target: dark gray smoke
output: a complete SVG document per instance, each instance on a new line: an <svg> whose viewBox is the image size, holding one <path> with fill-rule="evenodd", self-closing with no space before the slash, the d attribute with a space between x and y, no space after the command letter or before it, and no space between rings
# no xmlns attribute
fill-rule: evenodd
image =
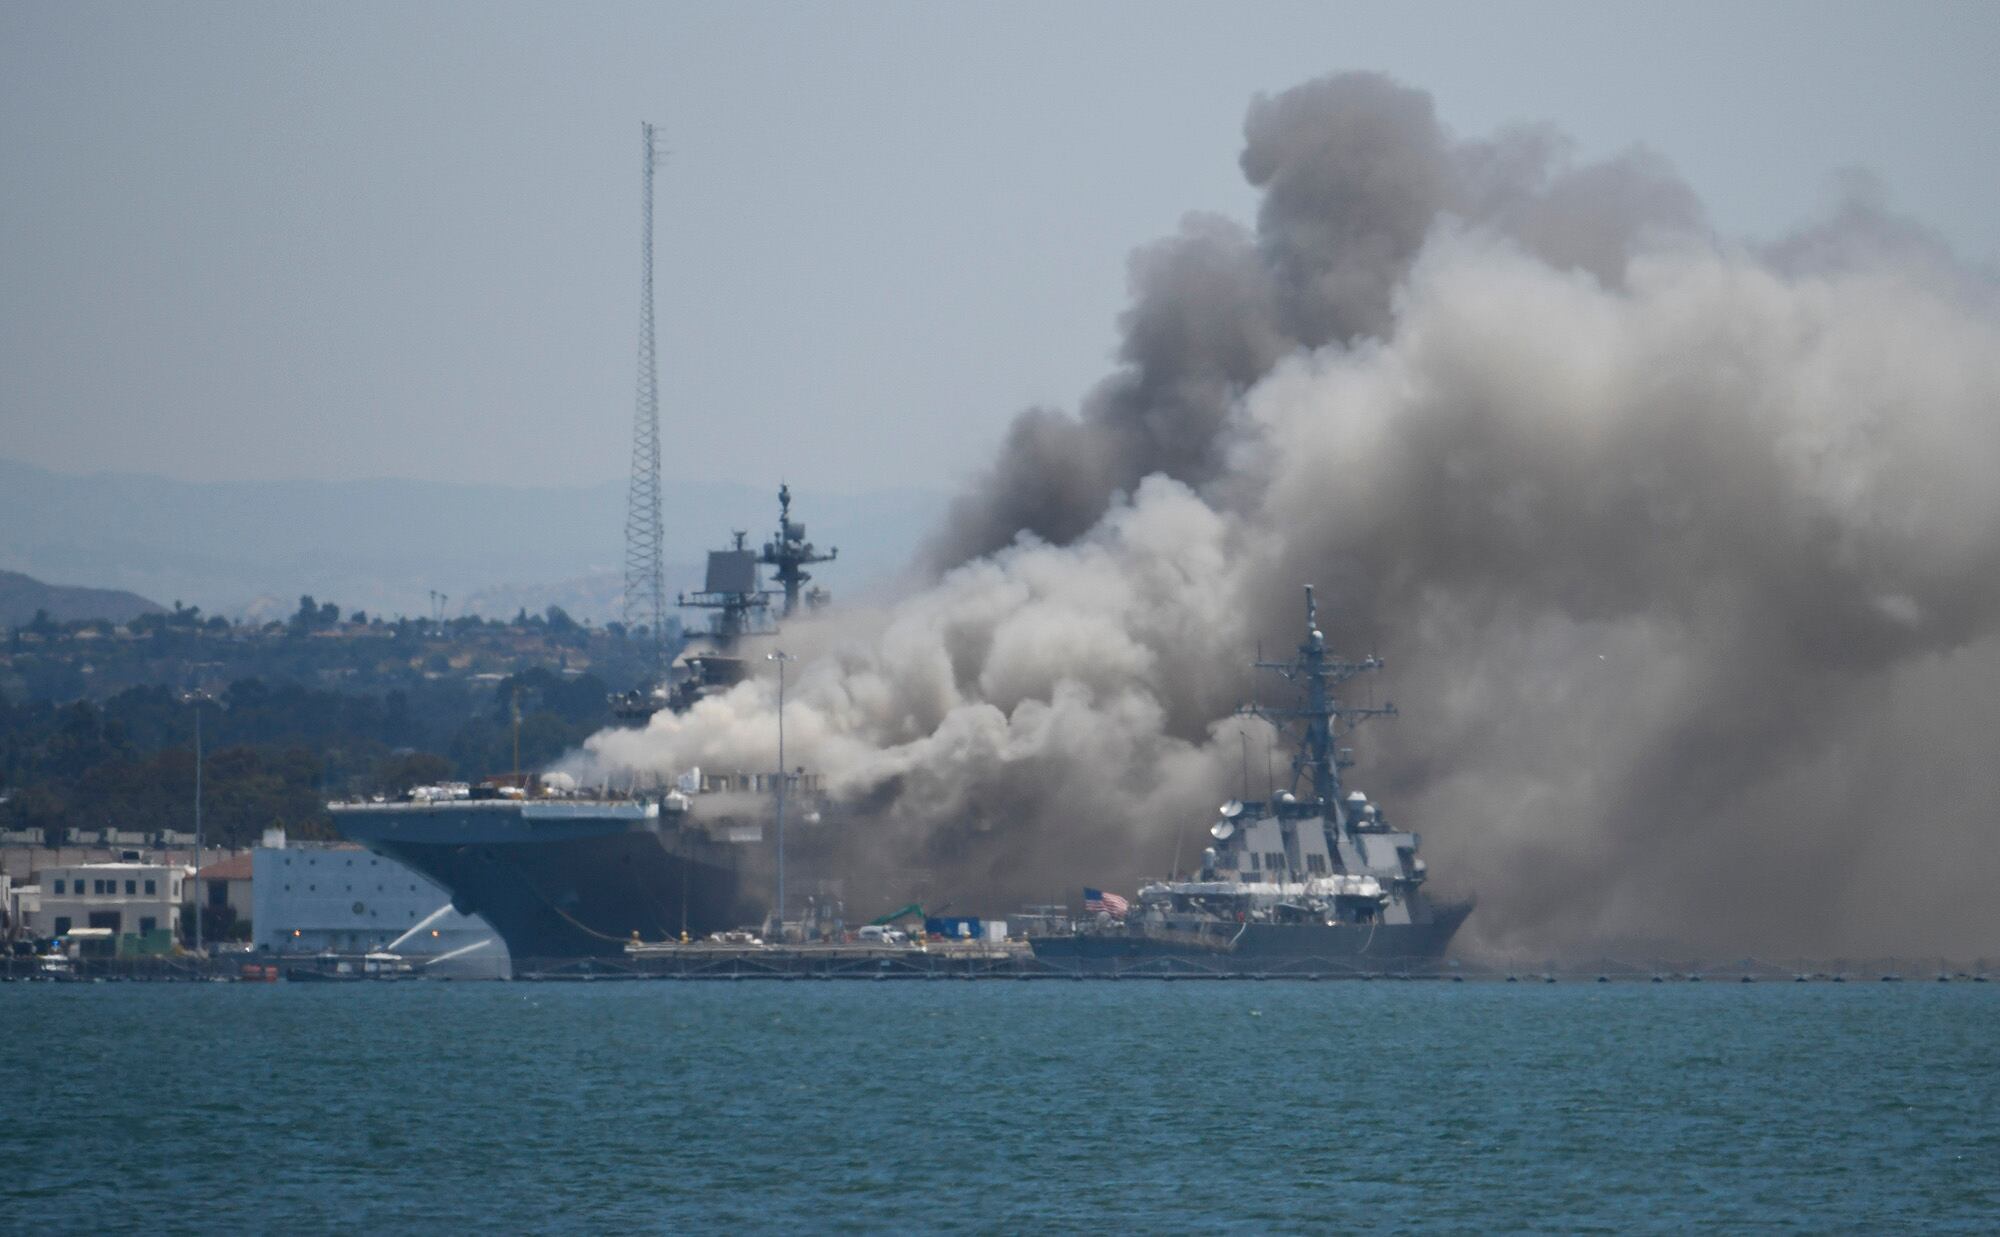
<svg viewBox="0 0 2000 1237"><path fill-rule="evenodd" d="M1393 295L1440 218L1449 214L1513 238L1560 269L1578 268L1615 287L1635 241L1657 232L1698 230L1701 210L1692 192L1644 151L1577 168L1563 139L1548 129L1517 128L1490 140L1455 142L1438 122L1430 96L1374 73L1349 73L1317 80L1250 105L1241 169L1264 195L1254 236L1224 219L1190 217L1177 236L1142 249L1132 261L1132 307L1124 314L1120 369L1089 395L1078 417L1040 408L1018 418L989 477L957 503L931 553L941 568L998 550L1023 532L1064 544L1094 526L1112 499L1157 472L1202 488L1222 474L1234 424L1231 406L1281 358L1303 349L1386 336L1393 324Z"/></svg>
<svg viewBox="0 0 2000 1237"><path fill-rule="evenodd" d="M1255 231L1203 217L1136 256L1120 366L1073 415L1040 409L1018 419L991 474L959 503L934 545L935 584L891 609L796 633L812 658L787 705L787 737L892 839L1000 910L1086 881L1161 872L1246 772L1261 790L1267 735L1228 716L1252 688L1241 668L1251 647L1296 641L1300 582L1321 583L1335 643L1391 659L1378 687L1405 715L1362 743L1361 785L1428 837L1435 873L1482 896L1470 931L1490 946L1530 949L1632 944L1800 953L1996 950L2000 773L1979 757L2000 709L2000 332L1991 282L1865 189L1789 239L1756 251L1710 237L1691 190L1644 152L1579 166L1547 129L1458 141L1441 128L1428 96L1372 74L1347 74L1253 102L1241 167L1264 195ZM770 684L754 684L646 732L593 739L590 771L766 764L774 733Z"/></svg>
<svg viewBox="0 0 2000 1237"><path fill-rule="evenodd" d="M1952 692L1910 745L1889 744L1884 715L1914 707L1907 684L1947 663L1989 693L2000 680L1992 634L2000 617L2000 503L1989 477L2000 456L2000 356L1994 323L1901 272L1879 268L1795 282L1729 253L1682 249L1635 261L1622 291L1578 280L1490 238L1439 236L1411 276L1393 346L1365 357L1323 354L1277 371L1251 397L1248 417L1262 427L1258 526L1284 531L1284 567L1343 581L1348 630L1371 634L1392 657L1412 720L1384 752L1386 787L1409 795L1440 842L1439 871L1472 871L1489 900L1480 929L1491 940L1661 939L1747 949L1981 948L1994 942L1981 884L2000 874L1982 843L2000 805L2000 778L1971 766L1927 783L1907 771L1981 718L1976 693ZM1960 855L1951 871L1913 867L1921 853Z"/></svg>

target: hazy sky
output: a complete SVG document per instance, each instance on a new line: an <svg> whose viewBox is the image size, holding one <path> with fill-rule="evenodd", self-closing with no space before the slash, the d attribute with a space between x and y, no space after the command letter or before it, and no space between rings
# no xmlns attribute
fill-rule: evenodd
<svg viewBox="0 0 2000 1237"><path fill-rule="evenodd" d="M1834 173L1858 165L1974 261L2000 263L1995 150L2000 132L2000 5L973 4L709 5L99 5L8 2L0 20L0 453L65 471L146 471L193 479L442 475L575 483L623 475L629 441L637 294L639 120L659 122L674 152L657 185L663 411L670 466L763 485L780 473L806 488L949 485L981 465L1010 415L1031 402L1069 405L1108 368L1129 251L1200 209L1248 219L1254 202L1235 165L1248 99L1335 69L1376 68L1435 94L1443 120L1462 135L1526 120L1555 123L1589 156L1640 143L1662 154L1696 187L1721 232L1767 239L1826 206Z"/></svg>

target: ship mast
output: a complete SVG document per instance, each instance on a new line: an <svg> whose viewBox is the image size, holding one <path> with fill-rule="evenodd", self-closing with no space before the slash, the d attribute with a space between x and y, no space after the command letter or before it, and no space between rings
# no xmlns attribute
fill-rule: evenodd
<svg viewBox="0 0 2000 1237"><path fill-rule="evenodd" d="M813 577L802 569L807 566L836 559L838 551L836 547L821 555L807 539L805 525L789 519L790 497L788 485L781 483L779 494L781 509L777 536L765 543L758 561L774 568L774 577L782 585L784 598L781 617L793 616L799 602L801 587ZM814 595L808 597L809 604L817 604L815 597L823 596L820 590L814 590Z"/></svg>
<svg viewBox="0 0 2000 1237"><path fill-rule="evenodd" d="M1337 747L1336 742L1369 717L1397 715L1392 702L1378 708L1341 705L1333 688L1360 674L1381 669L1383 661L1372 655L1360 661L1347 661L1329 653L1319 626L1313 585L1306 585L1306 637L1290 661L1254 661L1255 668L1273 672L1300 687L1302 698L1296 708L1278 708L1255 703L1244 710L1282 729L1301 723L1303 732L1292 761L1295 789L1302 777L1311 783L1313 813L1332 823L1346 824L1341 803L1340 770L1352 766L1351 750Z"/></svg>

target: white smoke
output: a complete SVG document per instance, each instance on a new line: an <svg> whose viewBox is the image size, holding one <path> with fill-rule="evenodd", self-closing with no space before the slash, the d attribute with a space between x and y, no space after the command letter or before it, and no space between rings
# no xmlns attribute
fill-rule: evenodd
<svg viewBox="0 0 2000 1237"><path fill-rule="evenodd" d="M1206 710L1173 716L1192 691L1225 700L1235 688L1250 616L1237 601L1253 551L1239 524L1175 482L1153 477L1080 542L1061 548L1030 540L956 569L893 608L794 627L787 650L807 654L788 689L784 715L787 764L823 771L833 798L875 803L868 826L885 845L915 846L942 862L972 863L1007 888L1045 889L1070 864L1096 862L1121 875L1131 867L1133 846L1162 839L1216 791L1219 774L1210 747L1177 731ZM586 775L662 774L689 767L762 770L773 766L777 739L776 681L768 676L698 704L685 715L661 713L645 731L606 731L588 741ZM962 854L970 835L985 835L987 855ZM1067 833L1061 854L1036 852Z"/></svg>
<svg viewBox="0 0 2000 1237"><path fill-rule="evenodd" d="M1492 945L1541 948L1641 939L1752 950L1973 952L2000 944L2000 861L1985 840L2000 810L2000 771L1947 757L2000 718L2000 327L1990 281L1872 202L1852 204L1766 252L1714 240L1689 189L1643 154L1574 169L1546 131L1457 143L1433 120L1428 97L1367 74L1314 82L1252 106L1244 170L1267 193L1256 236L1211 219L1141 253L1122 369L1073 417L1045 410L1023 415L989 478L965 498L937 542L935 583L885 610L796 625L784 639L802 663L786 700L787 761L819 770L883 841L917 854L999 911L1052 885L1163 872L1253 764L1261 792L1267 735L1230 715L1252 689L1244 664L1255 644L1286 649L1299 638L1299 583L1320 582L1333 644L1390 658L1378 685L1405 714L1363 742L1359 783L1427 838L1435 873L1482 896L1469 931ZM640 732L606 731L571 763L586 778L774 764L776 683L769 675Z"/></svg>

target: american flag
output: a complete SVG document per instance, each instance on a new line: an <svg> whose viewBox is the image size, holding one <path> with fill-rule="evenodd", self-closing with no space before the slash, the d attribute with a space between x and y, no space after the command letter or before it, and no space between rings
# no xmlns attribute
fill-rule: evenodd
<svg viewBox="0 0 2000 1237"><path fill-rule="evenodd" d="M1084 891L1084 909L1087 914L1107 913L1115 917L1122 917L1129 911L1129 903L1123 897L1096 889L1086 887Z"/></svg>

